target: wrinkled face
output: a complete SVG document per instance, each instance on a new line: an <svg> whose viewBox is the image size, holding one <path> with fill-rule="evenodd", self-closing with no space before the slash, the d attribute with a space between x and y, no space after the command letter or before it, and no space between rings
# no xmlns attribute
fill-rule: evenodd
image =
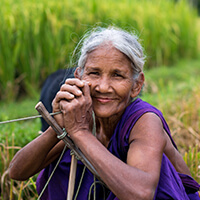
<svg viewBox="0 0 200 200"><path fill-rule="evenodd" d="M118 50L113 47L110 47L106 45L95 50L90 53L85 64L85 68L83 73L82 80L85 80L91 83L91 95L93 102L93 108L95 113L97 117L105 118L110 117L117 115L121 115L127 106L130 102L131 97L135 97L136 95L134 91L134 83L132 70L131 65L131 61L122 53Z"/></svg>

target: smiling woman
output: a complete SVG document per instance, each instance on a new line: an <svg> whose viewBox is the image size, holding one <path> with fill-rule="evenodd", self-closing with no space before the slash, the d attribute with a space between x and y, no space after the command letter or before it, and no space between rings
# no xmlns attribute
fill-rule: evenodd
<svg viewBox="0 0 200 200"><path fill-rule="evenodd" d="M133 72L131 65L131 61L125 55L115 48L111 44L107 44L97 49L90 53L88 57L86 62L84 71L82 76L77 76L81 79L88 81L91 85L90 89L93 105L93 109L97 117L105 118L113 116L117 117L118 116L120 117L124 110L130 102L130 98L133 98L137 96L144 81L144 77L142 72L137 80L137 84L133 78ZM111 124L114 124L116 120L112 120Z"/></svg>
<svg viewBox="0 0 200 200"><path fill-rule="evenodd" d="M86 37L83 42L77 68L74 74L76 78L66 79L53 101L53 112L63 112L54 117L58 124L67 131L68 135L83 153L99 174L101 181L95 179L90 171L85 169L82 163L78 161L75 186L75 194L74 199L85 200L91 198L91 191L94 187L93 198L99 200L105 199L109 200L126 199L144 200L157 199L198 200L199 184L190 176L190 172L179 153L170 133L169 128L161 112L148 103L141 100L138 96L144 83L143 67L145 58L143 54L142 48L134 34L112 27L96 30ZM65 150L64 154L53 175L45 191L43 187L57 164L57 160L64 146L63 142L58 140L55 131L50 127L40 136L31 142L16 154L10 166L10 176L15 179L23 180L42 170L37 180L37 188L43 200L66 199L67 193L71 158L69 149Z"/></svg>

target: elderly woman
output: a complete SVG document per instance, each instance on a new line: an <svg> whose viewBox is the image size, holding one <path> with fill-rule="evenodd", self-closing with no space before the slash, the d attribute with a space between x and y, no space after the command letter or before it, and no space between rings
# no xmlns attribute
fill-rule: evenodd
<svg viewBox="0 0 200 200"><path fill-rule="evenodd" d="M61 127L65 129L70 137L92 164L105 184L104 186L100 181L94 179L92 174L89 170L85 169L82 163L78 160L75 188L75 198L81 200L90 199L94 195L97 200L105 199L110 200L116 199L125 200L175 199L179 200L200 199L198 196L199 184L192 179L188 168L181 157L171 136L170 131L164 118L160 111L151 105L141 100L138 96L144 84L144 75L143 71L144 57L141 45L139 44L135 35L113 27L105 29L98 29L85 38L81 49L81 53L78 62L78 67L75 72L75 78L67 79L64 85L62 85L53 102L53 112L62 111L62 113L54 117ZM10 166L10 177L14 179L24 180L37 173L42 170L37 180L37 189L40 194L51 173L54 169L60 154L64 146L64 142L58 140L55 133L51 127L40 136L34 140L17 153ZM45 200L61 200L66 199L68 187L69 171L71 159L70 150L67 148L61 160L41 198ZM96 125L95 134L92 134L93 124ZM91 196L91 192L95 182L96 188Z"/></svg>

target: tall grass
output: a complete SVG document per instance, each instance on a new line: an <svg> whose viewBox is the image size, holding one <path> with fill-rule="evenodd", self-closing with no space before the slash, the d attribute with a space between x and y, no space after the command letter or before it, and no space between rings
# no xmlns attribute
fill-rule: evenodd
<svg viewBox="0 0 200 200"><path fill-rule="evenodd" d="M32 120L1 125L0 132L0 200L27 200L25 199L32 200L36 200L38 195L37 195L35 183L36 179L36 176L32 177L26 181L19 181L11 180L8 175L8 170L10 162L16 152L36 137L37 137L40 129L40 119ZM0 122L5 120L18 118L26 116L34 115L38 114L34 107L38 101L39 97L28 99L22 101L14 102L0 102L1 111L0 112Z"/></svg>
<svg viewBox="0 0 200 200"><path fill-rule="evenodd" d="M99 2L94 0L83 1L83 0L62 1L50 0L35 1L23 0L1 0L0 5L0 99L15 99L19 94L24 93L30 96L34 96L46 76L57 69L68 66L70 55L83 33L95 25L107 26L112 24L127 29L134 29L141 39L142 43L145 47L148 58L147 67L156 66L162 64L171 64L181 57L195 57L197 53L197 27L196 23L197 15L184 0L178 1L178 3L171 1L154 0L150 1L142 0L121 0L103 0Z"/></svg>
<svg viewBox="0 0 200 200"><path fill-rule="evenodd" d="M186 152L185 153L183 159L184 157L184 160L188 166L189 166L192 177L195 177L196 180L200 180L200 149L198 145L194 146L196 147L190 147L190 149Z"/></svg>
<svg viewBox="0 0 200 200"><path fill-rule="evenodd" d="M0 143L0 184L1 182L0 189L0 199L3 200L13 200L15 199L20 200L27 199L31 200L32 199L36 199L38 195L37 194L35 182L35 177L32 178L32 177L27 180L22 182L13 180L9 178L8 174L9 164L14 155L15 151L20 149L22 147L16 146L15 147L14 140L14 134L12 134L12 142L13 143L9 144L7 139L5 143Z"/></svg>

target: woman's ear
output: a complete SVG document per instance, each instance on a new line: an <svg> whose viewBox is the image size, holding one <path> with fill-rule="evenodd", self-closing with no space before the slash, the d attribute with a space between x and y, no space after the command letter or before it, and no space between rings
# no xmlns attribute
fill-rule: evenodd
<svg viewBox="0 0 200 200"><path fill-rule="evenodd" d="M145 73L141 72L138 77L134 82L134 83L131 93L131 97L134 98L139 95L140 91L141 91L145 80L144 74Z"/></svg>
<svg viewBox="0 0 200 200"><path fill-rule="evenodd" d="M74 77L80 79L81 79L81 75L80 70L81 70L80 67L77 67L74 73Z"/></svg>

